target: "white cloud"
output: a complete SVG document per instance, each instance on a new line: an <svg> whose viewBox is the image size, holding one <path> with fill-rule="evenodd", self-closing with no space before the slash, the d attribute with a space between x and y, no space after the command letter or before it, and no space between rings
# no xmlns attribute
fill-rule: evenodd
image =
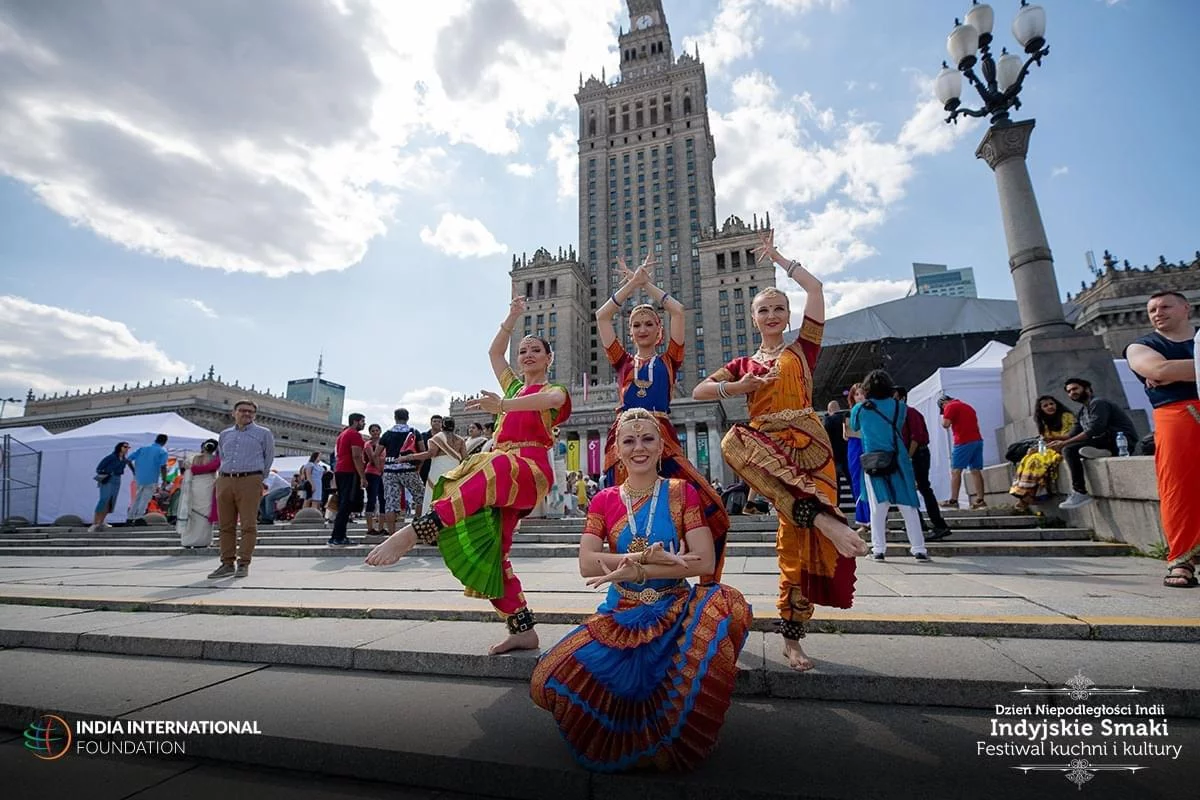
<svg viewBox="0 0 1200 800"><path fill-rule="evenodd" d="M426 244L446 254L460 258L483 257L506 252L507 246L497 241L493 235L481 221L452 213L443 213L436 230L431 231L426 225L420 232L420 240Z"/></svg>
<svg viewBox="0 0 1200 800"><path fill-rule="evenodd" d="M1051 173L1051 177L1057 177L1069 174L1069 167L1064 165L1062 166L1058 166L1053 168Z"/></svg>
<svg viewBox="0 0 1200 800"><path fill-rule="evenodd" d="M819 7L827 7L834 10L844 4L845 0L720 0L717 12L709 29L696 36L686 37L683 42L683 49L690 53L698 46L701 58L710 77L717 75L734 62L752 56L763 45L764 10L769 9L790 14L803 13ZM794 40L803 44L806 40L802 33L793 26L789 30Z"/></svg>
<svg viewBox="0 0 1200 800"><path fill-rule="evenodd" d="M187 298L185 302L205 316L212 319L216 319L220 317L215 310L199 299Z"/></svg>
<svg viewBox="0 0 1200 800"><path fill-rule="evenodd" d="M105 318L40 304L13 295L0 295L0 396L22 396L30 387L39 393L81 389L186 376L191 367L171 358L154 343L139 339L125 324Z"/></svg>
<svg viewBox="0 0 1200 800"><path fill-rule="evenodd" d="M393 424L394 412L398 407L408 409L410 424L422 430L427 429L430 417L434 414L445 416L449 413L451 399L468 393L434 386L404 391L395 401L387 401L376 398L365 400L347 398L345 405L346 414L359 413L366 415L368 424L377 423L386 428Z"/></svg>
<svg viewBox="0 0 1200 800"><path fill-rule="evenodd" d="M735 106L727 112L711 111L711 124L718 151L727 154L715 162L719 206L745 214L769 210L781 250L801 260L818 275L830 275L876 253L865 237L886 220L889 208L902 199L915 171L916 158L946 151L973 128L969 125L950 126L942 122L943 112L929 94L927 77L918 81L919 99L894 140L883 137L881 125L817 106L810 95L802 94L785 100L771 78L757 71L736 78L732 88Z"/></svg>
<svg viewBox="0 0 1200 800"><path fill-rule="evenodd" d="M576 134L569 125L564 124L556 131L550 134L548 141L548 158L555 166L558 187L557 196L560 201L574 199L578 194L578 148Z"/></svg>
<svg viewBox="0 0 1200 800"><path fill-rule="evenodd" d="M506 165L506 172L517 177L532 177L536 170L534 165L526 163L510 163Z"/></svg>
<svg viewBox="0 0 1200 800"><path fill-rule="evenodd" d="M125 247L190 264L276 276L344 269L362 259L371 240L385 232L395 211L430 187L444 185L453 169L443 146L465 143L491 153L516 153L520 130L571 109L579 71L616 63L611 27L623 5L619 0L564 4L553 0L447 0L436 5L367 0L296 3L284 0L199 7L141 3L87 4L69 15L49 13L41 4L6 4L0 39L0 73L6 77L0 100L0 173L28 185L51 210Z"/></svg>
<svg viewBox="0 0 1200 800"><path fill-rule="evenodd" d="M824 284L827 305L826 312L827 318L843 315L865 307L905 297L913 288L912 280L867 279L856 280L833 281Z"/></svg>

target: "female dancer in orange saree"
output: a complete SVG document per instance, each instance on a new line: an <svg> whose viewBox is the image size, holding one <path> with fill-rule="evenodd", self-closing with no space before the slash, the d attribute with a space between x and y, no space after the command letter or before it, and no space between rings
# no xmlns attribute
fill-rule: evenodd
<svg viewBox="0 0 1200 800"><path fill-rule="evenodd" d="M653 414L643 409L625 411L618 420L618 455L624 467L624 484L603 489L592 500L580 545L579 568L591 587L612 584L598 611L541 657L530 682L533 702L552 713L573 755L586 768L599 771L618 771L635 768L688 769L698 765L713 749L736 683L738 656L750 631L752 611L739 591L718 583L689 584L686 578L711 574L715 567L714 545L703 520L700 495L684 480L660 478L655 463L664 452L662 431Z"/></svg>
<svg viewBox="0 0 1200 800"><path fill-rule="evenodd" d="M524 298L513 299L509 314L492 342L488 355L504 396L483 390L480 397L467 403L467 409L500 414L493 451L476 454L442 475L434 489L432 508L372 550L365 563L383 567L395 563L419 541L437 545L451 572L464 584L468 596L488 598L509 627L509 636L489 650L493 655L516 649L537 649L539 645L533 618L508 557L517 523L545 498L554 479L547 449L554 445L553 427L568 420L572 406L566 388L546 381L553 355L546 340L526 335L520 342L517 356L523 379L518 379L507 362L507 352L515 321L526 312Z"/></svg>
<svg viewBox="0 0 1200 800"><path fill-rule="evenodd" d="M619 403L617 413L634 408L644 408L656 417L662 430L663 454L658 474L666 478L679 478L690 484L699 494L706 523L713 539L716 556L713 572L703 577L703 581L719 581L722 571L726 536L730 523L719 494L687 459L669 417L671 398L676 376L684 361L684 305L653 283L650 271L651 259L647 259L637 271L631 271L620 261L625 282L596 312L597 334L617 375ZM618 342L612 318L639 287L666 310L669 320L669 343L661 357L656 350L663 337L663 323L652 305L638 305L629 314L629 330L636 351L630 353ZM604 464L607 487L624 483L625 469L618 457L617 425L615 420L607 435Z"/></svg>
<svg viewBox="0 0 1200 800"><path fill-rule="evenodd" d="M765 237L756 254L768 256L807 292L803 324L797 339L788 347L783 338L791 316L787 294L771 286L758 293L752 304L752 324L761 332L761 346L753 356L737 358L702 381L693 392L694 399L711 400L746 394L751 418L749 425L733 425L721 443L725 460L751 488L768 498L777 509L779 520L776 546L780 569L779 624L789 665L798 672L813 668L799 643L816 604L845 608L852 606L856 556L867 554L867 544L847 526L838 505L838 484L831 446L819 415L812 409L811 384L823 331L824 303L821 282L798 263L785 260L774 247L773 234Z"/></svg>

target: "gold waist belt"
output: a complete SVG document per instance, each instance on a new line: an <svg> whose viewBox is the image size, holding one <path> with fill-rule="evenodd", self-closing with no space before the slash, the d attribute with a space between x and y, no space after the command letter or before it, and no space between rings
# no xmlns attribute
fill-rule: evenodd
<svg viewBox="0 0 1200 800"><path fill-rule="evenodd" d="M527 448L540 448L544 450L548 449L551 445L545 442L529 441L521 442L497 442L493 448L494 450L507 451L517 450Z"/></svg>
<svg viewBox="0 0 1200 800"><path fill-rule="evenodd" d="M763 431L771 431L794 427L803 422L810 422L818 417L813 407L800 409L786 409L782 411L768 413L755 417L752 421L752 428Z"/></svg>
<svg viewBox="0 0 1200 800"><path fill-rule="evenodd" d="M682 580L678 584L659 590L651 588L646 588L639 591L634 591L626 588L620 584L616 584L617 591L623 599L632 600L645 604L654 604L664 597L675 594L680 594L686 591L688 587Z"/></svg>

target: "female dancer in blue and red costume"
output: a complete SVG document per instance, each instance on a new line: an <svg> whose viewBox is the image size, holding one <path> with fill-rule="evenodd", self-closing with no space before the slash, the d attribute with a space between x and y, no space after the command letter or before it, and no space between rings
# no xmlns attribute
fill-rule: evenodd
<svg viewBox="0 0 1200 800"><path fill-rule="evenodd" d="M685 481L659 477L655 461L664 454L662 429L650 411L632 408L618 418L617 446L625 477L623 484L604 489L591 500L580 546L579 570L593 587L611 583L607 597L595 614L543 655L534 670L530 689L533 702L551 712L574 757L588 769L611 772L644 767L672 770L693 769L711 753L728 708L738 672L737 661L751 628L752 610L738 590L719 583L690 584L685 578L711 574L716 568L712 539L705 525L698 493Z"/></svg>
<svg viewBox="0 0 1200 800"><path fill-rule="evenodd" d="M717 581L721 577L726 536L730 523L719 494L686 458L669 417L671 398L676 376L683 365L685 328L683 304L653 283L649 257L637 271L630 271L624 261L619 261L625 282L596 313L598 335L617 376L619 404L617 414L632 408L646 409L659 420L664 444L660 473L665 478L678 478L690 484L698 493L706 525L712 535L716 555L713 572L703 577L703 581ZM665 352L660 355L656 350L663 338L663 325L653 305L638 305L629 314L629 326L635 352L627 352L617 339L612 320L622 305L640 288L665 309L669 320L669 340ZM624 482L624 468L617 456L615 421L607 435L604 464L607 487Z"/></svg>
<svg viewBox="0 0 1200 800"><path fill-rule="evenodd" d="M443 475L434 487L432 508L376 547L365 560L368 565L383 566L395 563L419 541L437 545L450 571L464 584L468 596L488 598L509 627L509 636L489 650L493 655L515 649L537 649L539 645L532 614L508 558L517 523L545 498L555 478L547 451L554 444L553 427L567 421L572 409L566 388L546 381L554 357L546 340L526 335L518 345L518 364L523 378L518 379L507 361L510 340L516 320L525 313L525 298L513 299L509 313L489 348L490 361L504 395L483 391L480 397L467 403L467 409L501 415L497 424L494 450L473 455Z"/></svg>

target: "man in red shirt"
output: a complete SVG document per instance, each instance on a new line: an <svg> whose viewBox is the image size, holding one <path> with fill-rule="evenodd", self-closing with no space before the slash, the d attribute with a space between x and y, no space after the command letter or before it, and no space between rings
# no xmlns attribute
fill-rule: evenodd
<svg viewBox="0 0 1200 800"><path fill-rule="evenodd" d="M934 529L925 535L925 541L934 541L946 538L952 534L939 509L937 500L929 479L931 459L929 448L929 433L923 415L913 407L907 405L907 387L896 386L893 391L893 398L906 404L906 418L901 430L902 440L907 448L912 464L916 486L924 502L926 510ZM921 518L922 529L926 531L925 520Z"/></svg>
<svg viewBox="0 0 1200 800"><path fill-rule="evenodd" d="M335 546L349 545L354 543L347 535L347 529L351 512L353 499L366 483L364 450L365 442L361 433L365 425L365 415L355 413L349 415L347 427L337 437L335 448L334 478L338 495L338 509L333 528L328 544Z"/></svg>
<svg viewBox="0 0 1200 800"><path fill-rule="evenodd" d="M969 492L971 509L981 509L986 508L982 475L983 461L983 442L975 409L964 402L944 395L937 402L942 414L942 426L951 430L953 442L951 461L951 498L941 504L946 508L959 508L958 499L963 470L969 471L974 493Z"/></svg>

